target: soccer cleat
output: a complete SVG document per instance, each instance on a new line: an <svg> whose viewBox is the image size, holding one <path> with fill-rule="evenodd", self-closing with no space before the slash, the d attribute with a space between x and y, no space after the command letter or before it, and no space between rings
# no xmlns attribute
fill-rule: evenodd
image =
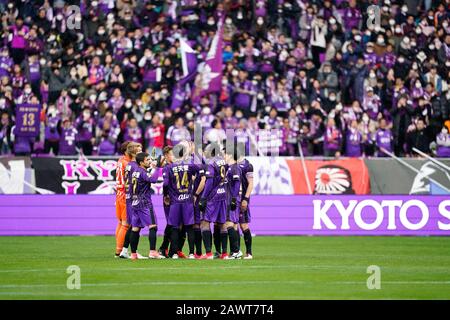
<svg viewBox="0 0 450 320"><path fill-rule="evenodd" d="M196 259L196 256L193 254L189 254L188 259Z"/></svg>
<svg viewBox="0 0 450 320"><path fill-rule="evenodd" d="M148 257L144 256L140 255L142 254L137 253L138 260L139 259L148 259Z"/></svg>
<svg viewBox="0 0 450 320"><path fill-rule="evenodd" d="M202 255L200 254L201 255L197 254L194 254L195 259L201 259Z"/></svg>
<svg viewBox="0 0 450 320"><path fill-rule="evenodd" d="M122 250L121 254L120 252L119 258L125 259L129 259L130 258L127 251Z"/></svg>
<svg viewBox="0 0 450 320"><path fill-rule="evenodd" d="M220 259L221 257L221 253L217 252L215 252L213 258L214 259Z"/></svg>
<svg viewBox="0 0 450 320"><path fill-rule="evenodd" d="M172 257L172 259L179 259L179 256L176 254L175 253Z"/></svg>
<svg viewBox="0 0 450 320"><path fill-rule="evenodd" d="M164 256L160 254L155 250L151 250L149 254L149 259L165 259L165 256Z"/></svg>
<svg viewBox="0 0 450 320"><path fill-rule="evenodd" d="M227 259L228 255L225 251L224 254L223 252L220 256L220 259Z"/></svg>
<svg viewBox="0 0 450 320"><path fill-rule="evenodd" d="M245 260L249 260L253 259L252 255L251 254L247 254L243 259Z"/></svg>
<svg viewBox="0 0 450 320"><path fill-rule="evenodd" d="M240 251L234 253L231 255L233 258L234 259L241 259L241 258L243 255L242 251L238 250Z"/></svg>
<svg viewBox="0 0 450 320"><path fill-rule="evenodd" d="M203 259L210 260L214 259L214 257L212 253L210 251L209 253L203 254L200 259Z"/></svg>
<svg viewBox="0 0 450 320"><path fill-rule="evenodd" d="M185 254L181 251L178 251L177 253L178 257L182 259L186 259L187 258Z"/></svg>
<svg viewBox="0 0 450 320"><path fill-rule="evenodd" d="M138 259L138 255L136 253L132 253L131 256L131 260L137 260Z"/></svg>

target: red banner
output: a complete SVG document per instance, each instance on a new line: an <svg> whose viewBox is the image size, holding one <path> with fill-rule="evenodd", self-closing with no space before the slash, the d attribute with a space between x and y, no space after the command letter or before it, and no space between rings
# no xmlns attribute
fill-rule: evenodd
<svg viewBox="0 0 450 320"><path fill-rule="evenodd" d="M349 158L351 159L339 160L322 161L312 160L305 160L306 169L310 184L313 194L322 194L326 195L337 194L370 194L370 184L369 173L363 159ZM287 160L286 161L291 173L291 179L294 190L294 194L309 194L309 192L302 164L300 159Z"/></svg>

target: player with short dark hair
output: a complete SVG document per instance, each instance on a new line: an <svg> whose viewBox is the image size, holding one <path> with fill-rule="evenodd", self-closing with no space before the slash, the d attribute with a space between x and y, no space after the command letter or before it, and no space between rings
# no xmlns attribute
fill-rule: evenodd
<svg viewBox="0 0 450 320"><path fill-rule="evenodd" d="M202 255L202 259L214 259L214 255L212 253L212 236L210 228L210 223L217 223L219 227L226 222L226 213L227 209L226 196L226 173L228 168L225 160L222 156L220 149L218 150L218 145L211 144L211 149L206 151L208 166L205 173L206 181L205 187L201 198L199 204L200 209L203 213L201 224L201 231L206 253ZM220 251L220 241L218 246L216 243L216 249Z"/></svg>
<svg viewBox="0 0 450 320"><path fill-rule="evenodd" d="M251 232L249 228L249 224L251 221L250 209L249 208L250 198L253 188L253 167L251 163L245 158L245 154L240 154L237 162L241 170L241 198L239 218L239 224L244 236L244 240L246 248L246 255L243 259L252 259L252 237ZM238 144L238 148L245 148Z"/></svg>
<svg viewBox="0 0 450 320"><path fill-rule="evenodd" d="M169 254L172 258L177 259L179 250L179 228L182 224L186 229L188 237L189 251L188 259L195 259L194 250L194 233L193 229L194 221L194 214L193 181L195 177L200 174L199 167L190 161L189 146L186 144L175 154L173 163L167 165L164 169L163 173L164 185L170 198L169 223L172 227L171 236L171 246Z"/></svg>
<svg viewBox="0 0 450 320"><path fill-rule="evenodd" d="M195 251L195 258L200 259L202 255L202 236L200 227L201 221L201 214L199 206L199 202L203 192L206 180L205 174L207 167L204 159L200 153L199 154L200 150L197 150L195 145L192 143L191 145L193 157L193 161L199 166L199 172L200 174L195 177L194 182L194 186L193 190L197 190L194 196L194 223L193 227L194 233Z"/></svg>
<svg viewBox="0 0 450 320"><path fill-rule="evenodd" d="M222 257L224 259L240 259L243 255L239 248L238 239L239 235L237 230L239 222L240 193L239 193L240 189L241 169L237 162L239 155L239 151L233 144L233 148L227 148L225 155L225 158L228 164L227 179L227 214L226 223L221 227ZM226 255L227 251L227 235L230 243L230 256Z"/></svg>
<svg viewBox="0 0 450 320"><path fill-rule="evenodd" d="M168 222L170 207L170 198L167 192L167 187L163 185L163 204L164 212L166 220L166 226L164 232L163 241L159 249L159 253L164 256L168 258L168 250L170 242L171 232L171 227ZM167 146L163 148L163 155L165 166L170 165L173 161L173 151L172 153L173 147L171 146Z"/></svg>
<svg viewBox="0 0 450 320"><path fill-rule="evenodd" d="M148 258L152 259L162 259L166 258L157 251L156 252L157 229L157 222L151 198L152 191L151 184L158 182L158 177L161 169L159 169L152 173L150 172L151 168L156 168L156 163L152 162L152 159L148 153L143 152L136 154L136 162L139 166L132 173L132 211L131 222L132 230L130 242L131 248L131 259L133 260L138 259L137 253L137 249L139 241L139 234L141 229L145 227L149 227L149 241L150 249Z"/></svg>

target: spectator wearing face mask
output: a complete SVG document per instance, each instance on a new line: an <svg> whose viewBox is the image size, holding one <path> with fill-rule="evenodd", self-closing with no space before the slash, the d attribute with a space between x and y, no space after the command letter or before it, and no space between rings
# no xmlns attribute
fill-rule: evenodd
<svg viewBox="0 0 450 320"><path fill-rule="evenodd" d="M324 156L329 157L339 157L341 153L342 141L342 135L341 131L337 128L334 117L328 117L327 124L324 136Z"/></svg>
<svg viewBox="0 0 450 320"><path fill-rule="evenodd" d="M430 141L429 131L426 126L425 119L420 118L416 121L416 125L412 124L412 129L410 129L407 135L406 141L407 147L407 153L412 156L419 156L413 151L413 147L429 155L430 151L430 145L431 139Z"/></svg>
<svg viewBox="0 0 450 320"><path fill-rule="evenodd" d="M85 107L83 110L82 115L76 119L75 123L75 127L78 133L77 138L77 142L80 146L84 155L92 155L93 149L95 142L95 121L91 114L91 111L89 107Z"/></svg>
<svg viewBox="0 0 450 320"><path fill-rule="evenodd" d="M352 120L348 129L347 130L345 137L345 156L350 157L361 157L362 155L362 150L363 136L358 127L358 121L356 120Z"/></svg>
<svg viewBox="0 0 450 320"><path fill-rule="evenodd" d="M45 121L46 128L45 129L45 133L44 152L48 154L53 153L54 155L58 155L59 151L60 134L61 128L60 129L61 123L61 118L55 106L56 105L49 105Z"/></svg>
<svg viewBox="0 0 450 320"><path fill-rule="evenodd" d="M375 143L377 151L376 152L377 157L388 157L388 154L384 153L382 150L382 148L389 152L392 152L393 148L392 146L393 142L393 135L391 131L387 126L387 124L386 119L382 118L379 121L379 128L376 132L375 137Z"/></svg>
<svg viewBox="0 0 450 320"><path fill-rule="evenodd" d="M437 156L439 157L446 158L450 158L450 138L449 129L447 126L443 126L440 133L438 134L436 139L437 149Z"/></svg>

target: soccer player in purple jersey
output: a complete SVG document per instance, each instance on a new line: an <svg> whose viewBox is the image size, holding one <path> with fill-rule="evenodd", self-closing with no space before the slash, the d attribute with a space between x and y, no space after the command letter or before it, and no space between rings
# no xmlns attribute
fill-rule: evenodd
<svg viewBox="0 0 450 320"><path fill-rule="evenodd" d="M168 224L169 218L170 202L170 198L167 192L167 187L163 185L163 205L166 221L166 228L165 226L163 241L159 249L159 253L164 256L168 257L168 250L170 242L171 235L171 231L172 227ZM163 154L165 165L162 171L164 171L166 166L171 164L173 161L173 157L172 146L166 146L163 150Z"/></svg>
<svg viewBox="0 0 450 320"><path fill-rule="evenodd" d="M136 155L142 151L142 145L134 142L130 142L127 146L126 152L130 157L130 161L125 168L124 178L125 186L126 210L126 218L128 226L132 225L131 224L132 205L131 196L131 179L132 173L138 166L136 162ZM131 231L131 227L129 227L126 233L122 250L119 256L120 258L129 259L128 249L130 242ZM139 258L146 258L138 254L138 255Z"/></svg>
<svg viewBox="0 0 450 320"><path fill-rule="evenodd" d="M200 209L203 214L201 225L201 231L206 253L202 255L202 259L214 259L212 252L212 243L211 245L212 236L210 228L210 223L217 223L220 228L226 221L227 204L226 185L226 173L228 168L225 160L222 156L220 151L215 148L211 148L210 152L206 152L211 156L207 159L208 165L207 171L205 172L206 180L205 187L201 198L199 204ZM218 248L216 244L216 249L220 250L220 242Z"/></svg>
<svg viewBox="0 0 450 320"><path fill-rule="evenodd" d="M157 229L157 222L151 198L152 191L151 184L158 182L158 177L160 173L160 168L156 170L152 173L148 171L152 168L156 168L156 164L149 155L148 153L141 152L136 155L136 162L139 166L134 169L131 175L132 201L132 209L131 222L132 230L130 239L131 251L131 259L134 260L138 259L137 253L137 249L139 241L139 234L141 229L147 227L149 228L149 242L150 246L149 257L151 259L164 259L165 257L156 251Z"/></svg>
<svg viewBox="0 0 450 320"><path fill-rule="evenodd" d="M170 198L170 206L168 223L172 227L171 234L171 248L169 254L173 259L178 259L180 226L183 225L187 233L189 249L189 259L195 259L194 250L194 232L193 228L194 222L194 201L193 192L197 193L199 190L193 190L193 182L196 176L200 174L199 166L190 161L189 147L185 145L180 148L175 152L173 163L167 165L164 169L163 173L164 185Z"/></svg>
<svg viewBox="0 0 450 320"><path fill-rule="evenodd" d="M238 164L241 170L241 190L242 194L241 198L239 218L239 224L244 236L244 240L246 248L246 255L243 259L252 259L252 237L251 232L249 228L249 224L251 221L250 211L249 206L250 198L253 188L253 167L251 163L241 154L238 160ZM238 149L242 147L243 146L238 146Z"/></svg>
<svg viewBox="0 0 450 320"><path fill-rule="evenodd" d="M201 221L201 214L199 206L199 201L201 197L205 184L206 179L205 174L207 167L205 161L201 155L197 152L194 144L192 142L191 146L193 157L194 163L198 164L199 168L199 175L196 176L194 180L194 186L193 190L197 190L194 196L194 223L193 228L194 232L195 252L195 258L200 259L202 255L202 236L200 227Z"/></svg>
<svg viewBox="0 0 450 320"><path fill-rule="evenodd" d="M234 148L226 149L225 158L228 164L227 179L227 205L228 203L226 222L221 229L222 255L222 259L240 259L243 255L239 248L238 241L238 234L237 230L239 222L240 194L239 196L240 189L241 169L237 162L239 151ZM230 256L226 255L227 251L227 236L230 243Z"/></svg>

